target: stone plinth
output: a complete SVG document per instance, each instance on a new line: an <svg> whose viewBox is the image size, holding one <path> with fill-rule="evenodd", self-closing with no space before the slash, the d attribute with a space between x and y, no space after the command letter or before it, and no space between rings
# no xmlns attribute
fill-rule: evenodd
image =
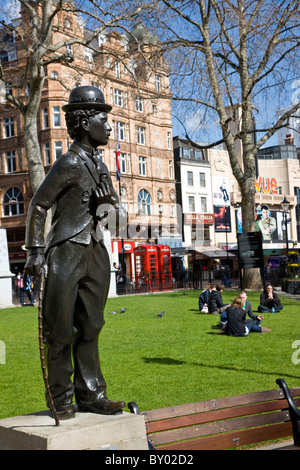
<svg viewBox="0 0 300 470"><path fill-rule="evenodd" d="M9 265L9 260L8 251L6 230L0 227L0 308L13 306L12 297L12 279L15 275L10 272Z"/></svg>
<svg viewBox="0 0 300 470"><path fill-rule="evenodd" d="M49 411L45 411L37 413L3 419L0 420L0 450L148 450L144 419L143 416L124 412L118 415L108 416L90 413L85 413L77 412L75 418L61 422L57 427Z"/></svg>

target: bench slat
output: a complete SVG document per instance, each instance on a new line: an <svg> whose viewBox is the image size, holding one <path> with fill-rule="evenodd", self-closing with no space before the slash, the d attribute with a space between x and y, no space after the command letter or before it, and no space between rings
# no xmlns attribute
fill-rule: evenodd
<svg viewBox="0 0 300 470"><path fill-rule="evenodd" d="M211 434L216 435L216 439L218 439L218 434L240 430L255 427L260 427L269 424L281 423L290 420L289 411L282 411L265 414L262 414L233 419L222 421L207 423L200 426L191 426L154 434L148 433L151 442L154 446L164 444L190 439L207 436ZM265 437L265 441L270 438Z"/></svg>
<svg viewBox="0 0 300 470"><path fill-rule="evenodd" d="M234 396L146 411L141 413L144 417L149 441L159 450L214 450L232 448L254 443L259 443L293 435L295 440L299 433L296 427L300 423L297 409L300 405L300 387L287 390L285 382L279 378L276 382L280 387L279 389ZM288 397L292 395L293 401ZM296 424L294 418L294 413L296 417ZM299 441L295 441L297 447Z"/></svg>
<svg viewBox="0 0 300 470"><path fill-rule="evenodd" d="M142 412L146 422L159 420L177 417L192 414L200 413L243 405L262 402L267 402L273 400L284 399L284 395L281 389L277 389L275 390L265 391L222 398L200 402L197 402L189 404L179 405ZM300 387L291 390L295 396L300 396Z"/></svg>
<svg viewBox="0 0 300 470"><path fill-rule="evenodd" d="M240 446L273 439L290 436L292 433L292 428L291 423L280 423L258 428L256 428L238 431L226 434L195 439L189 440L191 441L178 442L166 445L158 446L156 450L220 450L228 448L240 447Z"/></svg>
<svg viewBox="0 0 300 470"><path fill-rule="evenodd" d="M148 433L151 433L189 426L197 424L201 424L214 421L219 421L225 419L229 419L247 415L269 412L277 410L281 410L288 409L288 402L285 400L278 400L270 402L240 406L238 407L222 409L223 410L217 410L189 415L158 421L150 422L146 420L146 428ZM300 398L299 400L299 406L300 404Z"/></svg>

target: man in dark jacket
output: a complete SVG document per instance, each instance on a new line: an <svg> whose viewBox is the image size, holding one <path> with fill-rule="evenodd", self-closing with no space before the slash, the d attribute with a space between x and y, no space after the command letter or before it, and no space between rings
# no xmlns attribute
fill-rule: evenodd
<svg viewBox="0 0 300 470"><path fill-rule="evenodd" d="M212 290L209 297L208 302L208 312L211 314L216 314L214 315L220 314L226 310L228 308L229 304L225 304L223 303L221 294L223 291L223 286L221 285L216 285L215 289Z"/></svg>
<svg viewBox="0 0 300 470"><path fill-rule="evenodd" d="M118 225L117 216L121 216L124 211L119 205L119 199L113 187L108 169L98 156L97 146L107 144L111 129L107 121L107 114L112 108L105 103L103 93L97 87L83 86L71 91L68 105L62 107L66 114L66 121L69 134L74 140L67 153L63 155L54 163L46 177L34 195L29 206L26 236L26 247L28 251L26 270L33 275L38 276L43 268L47 272L43 308L43 327L50 389L59 419L67 419L75 417L75 410L72 403L74 394L79 410L103 414L113 414L121 411L126 406L123 401L115 402L106 398L106 384L101 371L98 350L98 336L104 324L104 309L109 289L110 275L110 266L109 257L101 236L99 209L104 205L108 217L115 215L115 229ZM44 230L47 211L52 209L52 222L46 245L44 241ZM74 382L70 380L74 372ZM74 367L72 360L73 351Z"/></svg>
<svg viewBox="0 0 300 470"><path fill-rule="evenodd" d="M261 312L279 312L283 307L278 296L274 291L273 293L273 289L272 285L268 284L265 287L264 291L261 293L260 298L260 304L258 307L258 311Z"/></svg>
<svg viewBox="0 0 300 470"><path fill-rule="evenodd" d="M247 296L246 292L242 290L239 295L243 302L243 308L245 311L247 317L247 315L249 316L251 320L247 319L245 321L247 322L245 323L250 322L256 325L259 325L263 319L263 316L261 315L255 315L252 310L252 306L250 302L247 298Z"/></svg>

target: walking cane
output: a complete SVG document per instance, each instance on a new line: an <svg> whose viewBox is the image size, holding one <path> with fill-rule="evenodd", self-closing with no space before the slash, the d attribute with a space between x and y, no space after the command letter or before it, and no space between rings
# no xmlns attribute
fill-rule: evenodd
<svg viewBox="0 0 300 470"><path fill-rule="evenodd" d="M40 357L43 376L48 404L53 417L57 426L59 425L59 421L53 400L49 384L48 379L46 368L46 363L44 354L43 333L42 314L43 308L43 304L44 290L46 274L44 269L42 268L40 278L39 294L38 315L38 323L39 341Z"/></svg>

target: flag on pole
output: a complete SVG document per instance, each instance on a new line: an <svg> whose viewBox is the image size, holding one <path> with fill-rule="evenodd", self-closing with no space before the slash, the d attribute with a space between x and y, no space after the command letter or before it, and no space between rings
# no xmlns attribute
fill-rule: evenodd
<svg viewBox="0 0 300 470"><path fill-rule="evenodd" d="M120 151L120 147L119 138L117 140L116 157L116 176L118 181L120 181L121 176L120 161L120 155L121 155Z"/></svg>

